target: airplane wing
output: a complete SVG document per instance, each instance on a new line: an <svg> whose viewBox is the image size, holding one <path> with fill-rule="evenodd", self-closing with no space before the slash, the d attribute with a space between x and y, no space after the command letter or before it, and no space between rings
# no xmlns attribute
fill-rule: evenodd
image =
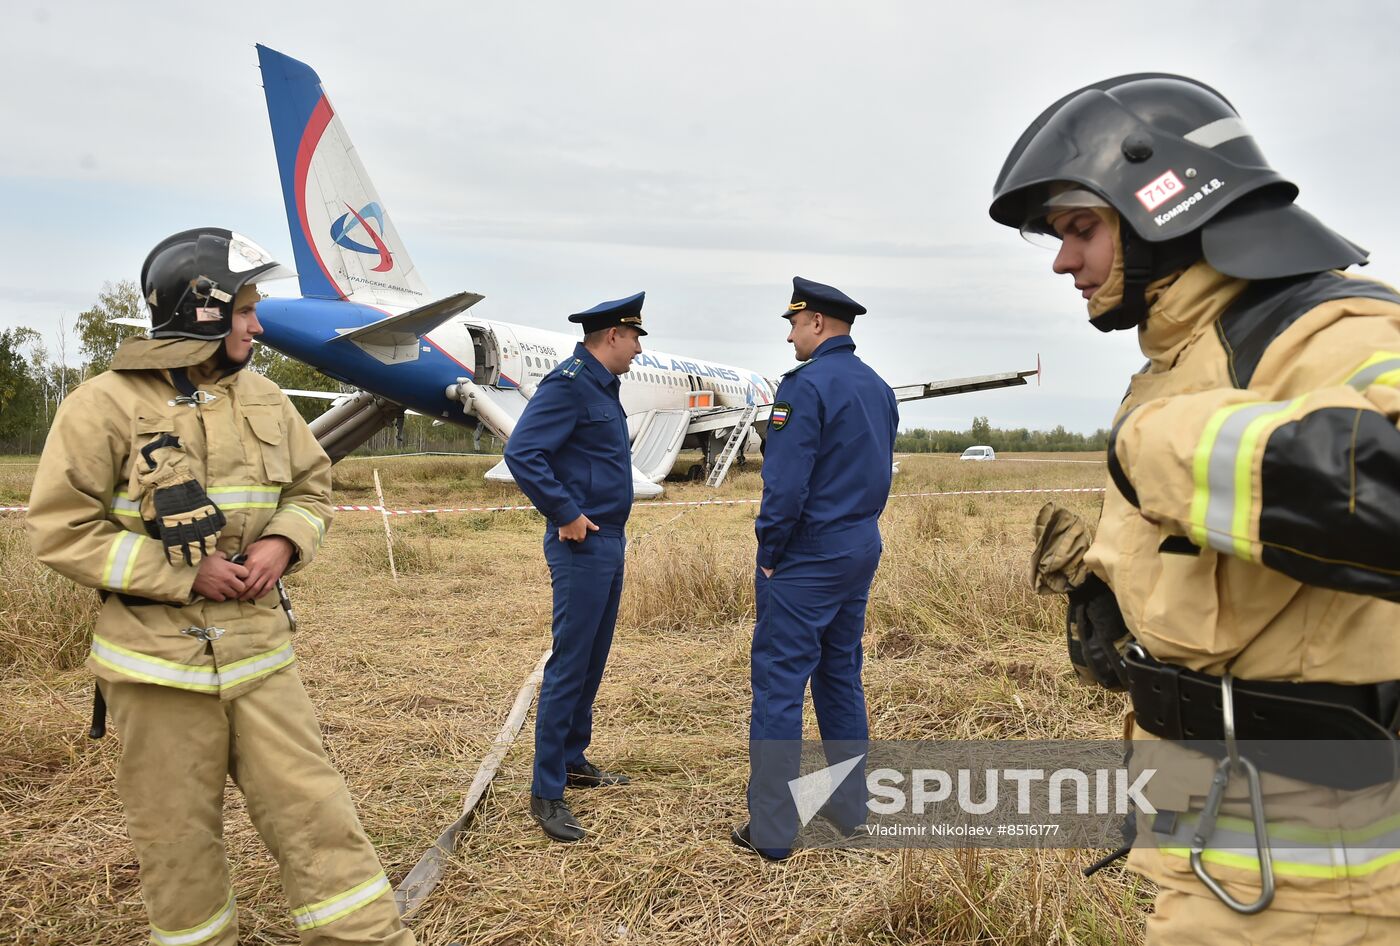
<svg viewBox="0 0 1400 946"><path fill-rule="evenodd" d="M460 292L429 304L353 329L338 329L338 336L332 342L349 342L357 345L381 363L396 364L417 360L419 352L419 338L482 300L485 296L470 292Z"/></svg>
<svg viewBox="0 0 1400 946"><path fill-rule="evenodd" d="M334 392L296 389L282 389L283 393L291 397L302 397L312 399L330 400L333 401L351 397L351 393L343 392Z"/></svg>
<svg viewBox="0 0 1400 946"><path fill-rule="evenodd" d="M896 386L893 390L899 402L946 396L999 388L1026 385L1028 377L1039 375L1039 369L952 379L915 384Z"/></svg>
<svg viewBox="0 0 1400 946"><path fill-rule="evenodd" d="M1039 374L1039 369L951 379L892 387L898 402L954 395L998 388L1027 385L1027 378ZM736 406L687 411L689 418L686 435L734 427L740 418L746 407ZM766 428L772 409L772 404L758 405L752 421L753 426L761 430Z"/></svg>

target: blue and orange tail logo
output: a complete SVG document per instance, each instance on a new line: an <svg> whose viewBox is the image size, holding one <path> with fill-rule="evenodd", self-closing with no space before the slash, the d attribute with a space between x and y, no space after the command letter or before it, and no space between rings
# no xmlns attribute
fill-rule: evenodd
<svg viewBox="0 0 1400 946"><path fill-rule="evenodd" d="M347 213L342 215L331 224L330 235L335 244L361 254L379 255L379 262L371 270L375 272L388 272L394 265L393 255L380 235L384 229L384 214L379 202L370 202L357 211L347 204ZM362 227L373 242L373 246L355 241L350 234L357 227ZM368 220L374 220L378 230L370 227ZM346 224L353 216L353 222Z"/></svg>

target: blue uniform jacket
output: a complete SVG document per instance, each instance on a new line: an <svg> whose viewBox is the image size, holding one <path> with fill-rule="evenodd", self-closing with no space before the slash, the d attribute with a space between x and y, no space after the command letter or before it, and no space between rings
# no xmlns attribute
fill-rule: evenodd
<svg viewBox="0 0 1400 946"><path fill-rule="evenodd" d="M627 424L619 396L620 382L579 342L572 355L542 379L507 442L504 458L517 484L535 506L554 526L564 526L584 514L602 531L620 534L630 513L633 497L632 471Z"/></svg>
<svg viewBox="0 0 1400 946"><path fill-rule="evenodd" d="M839 534L875 522L883 510L891 487L893 447L898 425L897 400L887 384L855 355L855 342L848 335L825 340L807 361L785 375L777 391L766 443L762 474L764 485L762 504L755 526L758 542L757 565L775 569L794 539L839 541Z"/></svg>

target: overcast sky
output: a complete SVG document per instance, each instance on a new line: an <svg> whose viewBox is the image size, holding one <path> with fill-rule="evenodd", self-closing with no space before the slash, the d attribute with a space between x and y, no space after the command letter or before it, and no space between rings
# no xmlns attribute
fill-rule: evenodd
<svg viewBox="0 0 1400 946"><path fill-rule="evenodd" d="M0 188L9 221L0 233L0 327L30 325L49 333L92 303L103 281L135 277L150 246L173 231L206 224L238 229L293 262L253 43L262 42L316 69L431 292L481 291L478 316L565 330L567 312L644 289L651 344L776 375L793 363L780 313L795 273L839 286L871 310L855 326L861 355L893 384L1045 365L1043 385L903 405L904 426L966 427L977 414L1000 426L1105 427L1140 356L1132 333L1104 336L1091 329L1069 279L1050 273L1051 256L987 218L992 183L1011 144L1038 112L1064 92L1112 75L1146 70L1184 73L1213 85L1234 102L1273 165L1302 186L1299 203L1374 253L1369 275L1400 280L1400 225L1395 180L1400 5L1308 2L1050 3L978 2L642 2L424 3L244 4L11 2L5 11L6 55L0 62Z"/></svg>

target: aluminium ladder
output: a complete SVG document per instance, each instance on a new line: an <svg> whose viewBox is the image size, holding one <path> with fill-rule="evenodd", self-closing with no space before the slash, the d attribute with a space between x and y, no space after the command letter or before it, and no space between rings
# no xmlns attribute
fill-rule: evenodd
<svg viewBox="0 0 1400 946"><path fill-rule="evenodd" d="M721 451L706 481L706 486L717 487L722 484L733 462L743 449L747 441L747 436L752 426L758 407L750 403L744 410Z"/></svg>

